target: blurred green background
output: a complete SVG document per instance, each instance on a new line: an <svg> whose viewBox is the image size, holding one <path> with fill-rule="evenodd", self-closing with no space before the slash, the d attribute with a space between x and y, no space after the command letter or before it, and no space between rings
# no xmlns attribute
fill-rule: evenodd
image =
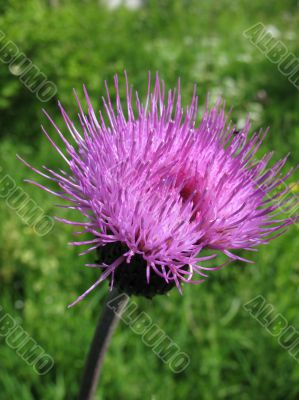
<svg viewBox="0 0 299 400"><path fill-rule="evenodd" d="M6 1L0 0L0 29L58 87L57 95L48 102L42 103L20 81L4 63L0 63L0 118L1 124L0 165L4 174L9 174L48 214L67 218L73 216L71 211L55 208L56 199L22 181L35 176L16 159L17 152L36 166L64 167L63 163L41 132L40 123L50 127L41 111L43 107L58 121L57 99L61 100L71 115L75 116L77 111L72 91L75 87L82 97L82 83L86 85L96 110L100 108L105 78L111 86L113 74L127 70L131 82L141 93L146 91L147 71L158 71L168 87L174 86L180 76L185 104L191 96L193 83L197 83L200 105L204 105L208 92L213 101L219 94L225 98L228 109L233 106L232 118L241 126L247 114L251 115L253 129L270 126L270 133L263 146L263 152L274 148L276 160L291 151L288 167L297 163L299 148L299 107L298 90L241 33L258 22L262 23L295 54L299 55L298 33L299 15L298 2L293 0L265 2L254 0L210 2L206 0L147 0L140 8L112 7L96 0ZM173 290L168 297L158 297L151 301L135 299L139 305L191 358L191 365L182 373L175 376L125 324L120 323L106 359L101 383L96 399L146 399L151 400L194 399L299 399L299 365L258 322L244 310L243 304L260 294L299 331L299 251L298 228L292 227L287 233L259 251L250 255L257 264L245 266L237 262L223 270L212 273L205 284L185 287L183 297ZM22 400L37 399L50 400L75 399L86 352L107 290L106 282L75 308L67 310L66 306L87 288L98 276L98 272L84 269L83 264L94 260L94 255L78 257L79 250L66 246L73 238L71 228L58 223L48 235L41 237L25 224L3 199L0 203L0 306L20 322L22 326L55 360L55 366L47 375L39 376L0 338L0 400Z"/></svg>

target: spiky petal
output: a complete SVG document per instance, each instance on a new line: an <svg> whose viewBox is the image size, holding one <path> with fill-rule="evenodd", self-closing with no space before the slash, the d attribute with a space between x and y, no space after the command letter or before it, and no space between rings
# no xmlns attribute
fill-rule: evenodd
<svg viewBox="0 0 299 400"><path fill-rule="evenodd" d="M84 215L86 223L60 220L65 223L84 227L84 232L92 233L94 240L71 243L75 245L87 245L91 246L85 253L112 243L121 243L127 249L111 265L98 265L105 271L94 287L110 275L110 279L122 261L129 263L134 255L141 256L145 263L144 273L149 284L152 272L168 282L173 282L180 289L180 282L199 283L208 275L204 272L222 267L206 268L201 263L216 256L200 257L201 250L208 249L222 252L231 259L247 261L233 254L232 250L243 249L252 250L261 244L266 244L274 236L295 221L298 217L280 218L282 199L287 203L289 192L287 187L276 191L290 175L292 170L282 177L280 173L288 158L281 159L272 168L267 167L273 154L267 154L259 162L254 158L267 132L262 131L249 136L250 126L248 120L242 130L237 132L225 115L224 106L220 100L210 109L206 108L201 121L197 127L198 100L195 91L190 104L184 111L181 104L180 82L176 90L165 93L164 83L157 76L152 93L149 76L147 95L144 104L140 101L137 91L134 98L126 77L126 112L122 109L117 76L115 76L116 103L113 107L108 88L103 102L105 117L100 113L97 117L84 87L84 91L89 113L84 113L77 96L80 123L78 128L59 103L60 110L69 134L61 132L52 119L48 116L65 146L62 151L44 129L47 138L68 165L68 172L56 172L44 167L45 173L34 170L44 177L56 182L61 191L55 192L36 182L31 182L70 202L72 207Z"/></svg>

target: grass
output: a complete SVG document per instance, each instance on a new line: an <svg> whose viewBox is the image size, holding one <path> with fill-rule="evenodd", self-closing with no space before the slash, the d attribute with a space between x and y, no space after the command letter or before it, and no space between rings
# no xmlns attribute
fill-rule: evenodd
<svg viewBox="0 0 299 400"><path fill-rule="evenodd" d="M226 99L227 107L234 107L232 118L241 125L249 111L252 115L252 129L272 126L262 151L276 149L276 160L291 150L289 167L298 160L299 143L298 92L278 70L243 37L242 32L259 21L276 27L280 33L279 38L298 56L298 45L292 35L297 35L299 11L294 2L261 4L256 1L245 1L239 4L223 0L217 4L194 0L183 6L183 2L151 1L149 6L132 12L124 8L114 11L105 10L90 0L86 4L63 2L53 10L40 1L0 3L2 9L1 26L6 35L18 45L58 87L58 95L72 114L77 113L71 91L74 86L80 93L82 81L89 87L93 103L100 107L99 95L103 90L103 81L106 77L111 83L113 74L126 68L133 84L141 90L145 89L147 70L158 70L168 86L174 85L180 75L185 103L191 94L193 82L197 83L201 106L208 92L213 100L220 94ZM255 265L233 264L225 269L212 273L204 284L197 286L185 286L183 297L173 290L170 295L149 301L135 298L139 308L147 313L191 358L190 366L182 373L175 376L125 323L120 324L108 353L96 399L200 399L204 400L225 399L297 399L299 394L299 365L279 344L242 306L260 294L298 331L299 236L297 227L292 227L286 234L251 256ZM39 376L0 338L0 399L37 399L50 400L75 399L85 356L107 289L105 283L74 309L67 310L66 306L96 279L98 273L81 267L86 262L93 261L93 255L78 258L78 250L67 246L72 239L72 229L56 222L52 231L44 237L38 237L2 199L0 203L1 226L0 231L0 305L55 359L55 366L47 375ZM40 132L39 125L44 120L40 111L43 106L59 119L55 99L43 105L10 73L6 65L0 64L1 147L0 152L1 178L7 173L50 215L71 216L71 212L55 208L56 200L33 186L24 184L23 179L34 176L14 157L17 152L38 167L43 164L56 168L63 165ZM261 90L266 94L265 100L260 99Z"/></svg>

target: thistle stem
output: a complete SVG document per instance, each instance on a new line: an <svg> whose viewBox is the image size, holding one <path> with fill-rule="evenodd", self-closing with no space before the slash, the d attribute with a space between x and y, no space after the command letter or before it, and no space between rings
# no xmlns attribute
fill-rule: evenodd
<svg viewBox="0 0 299 400"><path fill-rule="evenodd" d="M109 294L106 300L104 308L97 325L87 358L79 392L78 400L92 400L95 394L103 363L105 355L114 331L120 318L122 311L125 307L129 299L129 297L124 293L120 293L117 288L114 288Z"/></svg>

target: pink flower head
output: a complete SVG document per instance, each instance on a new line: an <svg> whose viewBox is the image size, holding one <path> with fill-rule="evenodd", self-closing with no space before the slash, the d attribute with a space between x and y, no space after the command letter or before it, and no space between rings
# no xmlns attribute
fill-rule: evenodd
<svg viewBox="0 0 299 400"><path fill-rule="evenodd" d="M129 274L133 259L139 261L134 268L150 288L153 279L170 286L176 285L181 291L181 283L201 283L207 275L205 271L219 269L222 265L210 268L204 266L204 260L215 258L217 254L201 257L202 249L210 249L222 252L230 259L246 261L230 251L239 249L254 250L258 245L266 243L298 218L284 218L281 214L282 196L287 202L290 189L286 186L280 192L276 190L291 174L292 170L283 177L280 173L288 157L267 168L272 153L265 155L259 162L254 157L263 141L267 131L249 135L249 121L239 133L227 119L222 102L218 100L213 108L205 110L200 124L196 124L198 109L198 99L194 92L190 105L183 110L181 103L180 82L176 90L165 92L164 83L157 76L152 93L149 76L147 96L144 103L140 100L137 91L134 97L126 77L126 111L122 107L118 85L118 79L115 75L116 102L114 107L106 85L107 95L103 102L105 115L95 113L85 89L88 113L84 113L77 97L80 125L76 126L59 103L61 113L67 129L63 134L48 115L66 149L61 150L44 129L46 137L68 165L68 172L57 173L44 167L46 173L34 170L41 175L57 183L61 191L54 192L36 182L30 182L71 203L70 207L79 211L86 218L84 223L60 219L64 223L85 227L83 233L90 232L93 236L93 240L71 243L75 245L91 245L85 253L103 246L103 251L116 244L118 249L108 264L104 262L92 265L103 269L98 281L74 303L80 300L103 280L109 278L111 287L118 282L121 272Z"/></svg>

